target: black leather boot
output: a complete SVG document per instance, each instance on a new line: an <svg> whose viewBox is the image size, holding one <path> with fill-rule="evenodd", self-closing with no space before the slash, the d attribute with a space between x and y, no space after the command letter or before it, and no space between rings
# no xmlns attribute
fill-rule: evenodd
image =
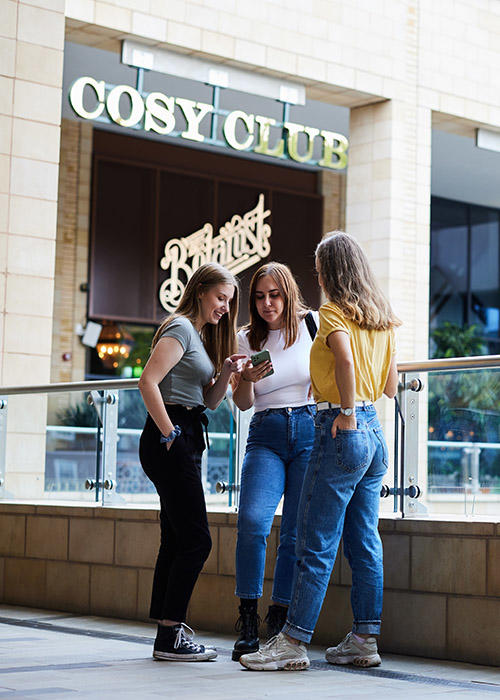
<svg viewBox="0 0 500 700"><path fill-rule="evenodd" d="M258 628L260 623L260 619L257 613L257 599L241 599L239 610L240 615L236 623L235 628L240 634L233 648L232 657L232 661L238 661L242 655L258 651L259 647L259 643Z"/></svg>
<svg viewBox="0 0 500 700"><path fill-rule="evenodd" d="M273 604L269 606L267 614L264 621L266 622L267 628L267 637L268 639L278 634L282 629L286 621L288 608L277 604Z"/></svg>

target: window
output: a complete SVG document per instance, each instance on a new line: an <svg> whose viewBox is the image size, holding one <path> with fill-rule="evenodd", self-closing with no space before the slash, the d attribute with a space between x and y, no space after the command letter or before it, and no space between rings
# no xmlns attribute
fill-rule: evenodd
<svg viewBox="0 0 500 700"><path fill-rule="evenodd" d="M482 342L481 353L473 352L469 354L500 354L500 214L499 210L433 197L431 205L431 258L430 281L430 311L431 357L436 349L431 333L448 322L461 328L473 325L477 336Z"/></svg>

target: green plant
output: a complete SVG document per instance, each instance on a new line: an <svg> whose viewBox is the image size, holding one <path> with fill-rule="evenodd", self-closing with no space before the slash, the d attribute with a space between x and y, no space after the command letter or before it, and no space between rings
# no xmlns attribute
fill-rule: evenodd
<svg viewBox="0 0 500 700"><path fill-rule="evenodd" d="M475 325L466 325L462 326L446 321L444 321L439 327L431 331L431 337L436 346L433 357L438 358L463 357L483 354L484 348L484 343L477 334Z"/></svg>
<svg viewBox="0 0 500 700"><path fill-rule="evenodd" d="M94 408L88 404L84 399L80 403L69 406L57 412L57 417L61 425L75 427L96 427L97 415Z"/></svg>

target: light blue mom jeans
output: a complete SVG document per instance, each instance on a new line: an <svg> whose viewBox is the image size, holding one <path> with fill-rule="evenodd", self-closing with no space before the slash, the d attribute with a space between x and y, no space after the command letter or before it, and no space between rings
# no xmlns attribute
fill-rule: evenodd
<svg viewBox="0 0 500 700"><path fill-rule="evenodd" d="M272 600L283 605L289 605L294 570L298 503L314 440L315 429L314 420L316 408L313 404L300 407L269 409L255 413L251 421L242 471L238 523L238 535L236 551L236 596L252 600L262 596L266 549L266 540L270 532L276 509L282 496L284 500L280 532L280 539L275 568Z"/></svg>
<svg viewBox="0 0 500 700"><path fill-rule="evenodd" d="M378 519L381 483L388 466L388 449L373 405L356 408L357 431L338 431L335 440L331 435L331 426L340 409L330 409L319 411L315 419L315 442L305 477L297 517L298 526L296 551L297 559L287 620L283 631L294 638L308 643L312 636L324 599L341 537L344 543L344 551L352 570L351 603L354 617L353 632L376 635L380 632L383 592L383 559L382 546L378 531Z"/></svg>

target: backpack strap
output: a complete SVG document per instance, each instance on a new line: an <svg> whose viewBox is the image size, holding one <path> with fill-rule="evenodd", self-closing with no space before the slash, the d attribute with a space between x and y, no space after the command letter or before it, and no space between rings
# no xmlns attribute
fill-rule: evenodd
<svg viewBox="0 0 500 700"><path fill-rule="evenodd" d="M316 334L318 329L313 315L311 311L309 311L304 318L306 325L312 341L314 341Z"/></svg>

